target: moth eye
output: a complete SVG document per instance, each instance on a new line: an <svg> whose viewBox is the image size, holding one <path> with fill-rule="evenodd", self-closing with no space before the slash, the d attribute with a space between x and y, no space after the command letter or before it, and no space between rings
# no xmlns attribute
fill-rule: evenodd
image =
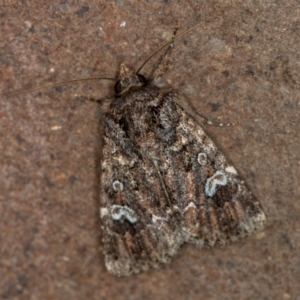
<svg viewBox="0 0 300 300"><path fill-rule="evenodd" d="M114 89L116 94L120 94L122 91L122 86L120 81L118 80L115 84Z"/></svg>
<svg viewBox="0 0 300 300"><path fill-rule="evenodd" d="M141 74L137 74L138 78L141 83L146 84L148 83L147 79L142 75Z"/></svg>

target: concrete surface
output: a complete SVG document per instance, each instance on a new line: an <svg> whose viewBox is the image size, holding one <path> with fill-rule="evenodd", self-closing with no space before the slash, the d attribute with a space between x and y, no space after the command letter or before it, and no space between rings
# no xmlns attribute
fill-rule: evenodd
<svg viewBox="0 0 300 300"><path fill-rule="evenodd" d="M0 70L1 74L0 139L0 299L264 299L300 299L300 183L300 142L299 133L300 111L300 1L102 1L28 1L2 0L0 12ZM101 234L99 217L99 167L101 156L101 106L74 96L81 95L103 98L113 94L113 85L108 81L83 82L60 86L9 98L9 94L69 79L91 76L115 77L121 62L137 68L145 58L164 43L171 35L177 20L182 31L202 20L203 25L177 40L172 57L172 68L164 79L186 98L198 113L212 120L238 123L231 128L204 127L244 178L249 187L262 204L269 221L264 232L222 248L198 249L191 245L185 245L171 263L163 268L127 278L116 278L105 271L101 247ZM157 61L158 55L144 69L146 76Z"/></svg>

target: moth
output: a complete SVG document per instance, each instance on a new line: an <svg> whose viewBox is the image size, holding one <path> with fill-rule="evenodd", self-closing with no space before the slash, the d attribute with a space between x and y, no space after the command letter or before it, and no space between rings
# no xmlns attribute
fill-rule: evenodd
<svg viewBox="0 0 300 300"><path fill-rule="evenodd" d="M160 80L161 75L165 72L169 64L168 59L175 39L197 27L201 23L177 35L175 30L173 39L155 52L135 72L122 63L115 87L115 96L102 104L104 125L101 172L100 213L102 224L103 250L106 267L109 272L118 276L125 276L152 268L156 268L169 261L183 243L192 243L200 247L223 245L263 229L267 220L261 206L249 191L233 166L228 163L225 157L203 130L197 117L188 107L185 100ZM147 80L139 71L154 54L169 45L167 53L155 72L153 78ZM33 90L12 95L17 95L38 90ZM63 83L79 81L75 79Z"/></svg>
<svg viewBox="0 0 300 300"><path fill-rule="evenodd" d="M107 271L119 276L125 276L152 268L156 268L169 261L183 243L192 243L201 247L208 246L223 245L263 229L266 222L266 217L259 203L249 191L233 166L228 163L225 157L206 134L193 113L185 105L186 101L169 87L159 82L161 72L168 63L162 62L153 78L148 80L137 71L133 71L124 64L121 64L119 76L115 86L116 93L113 100L103 106L104 122L101 194L101 203L100 214L102 222L103 249Z"/></svg>

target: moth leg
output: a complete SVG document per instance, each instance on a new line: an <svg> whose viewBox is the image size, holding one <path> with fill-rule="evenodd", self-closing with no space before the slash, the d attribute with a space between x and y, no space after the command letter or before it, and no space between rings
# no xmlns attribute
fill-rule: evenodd
<svg viewBox="0 0 300 300"><path fill-rule="evenodd" d="M228 127L236 125L233 123L225 123L212 121L201 115L198 115L198 117L201 121L201 123L213 126L224 127Z"/></svg>
<svg viewBox="0 0 300 300"><path fill-rule="evenodd" d="M101 103L103 109L107 108L107 105L108 107L112 99L114 99L115 96L110 97L105 99L96 99L92 97L89 97L81 95L75 94L76 99L77 98L81 98L87 101L95 102L97 103Z"/></svg>
<svg viewBox="0 0 300 300"><path fill-rule="evenodd" d="M86 96L77 94L76 95L75 94L76 98L80 98L84 100L94 102L98 102L96 103L102 102L101 100L93 98L93 97Z"/></svg>
<svg viewBox="0 0 300 300"><path fill-rule="evenodd" d="M200 125L201 124L206 124L212 126L227 127L237 125L234 123L224 123L212 121L201 115L195 112L195 110L191 108L187 101L183 101L182 98L174 96L174 101L191 117Z"/></svg>

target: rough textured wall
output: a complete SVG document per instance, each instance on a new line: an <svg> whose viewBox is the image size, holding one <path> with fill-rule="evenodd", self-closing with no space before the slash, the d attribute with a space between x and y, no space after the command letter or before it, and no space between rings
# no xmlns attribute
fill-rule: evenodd
<svg viewBox="0 0 300 300"><path fill-rule="evenodd" d="M0 12L0 70L1 74L0 91L0 166L0 299L293 299L300 299L300 259L299 255L300 227L300 153L299 125L300 117L300 59L299 50L300 38L300 1L171 1L28 1L2 0ZM115 77L122 61L136 68L171 36L177 20L181 31L203 20L203 25L177 40L172 55L172 68L165 77L165 81L185 97L198 113L212 120L238 123L230 128L204 126L208 133L243 177L245 181L264 208L268 221L265 231L222 248L198 249L192 245L185 245L169 264L161 269L126 278L116 278L105 270L101 247L101 235L99 215L99 167L101 156L101 106L75 96L80 95L104 98L113 94L113 85L106 81L84 82L65 85L8 98L8 94L70 79L90 76ZM157 62L158 55L145 68L145 77Z"/></svg>

